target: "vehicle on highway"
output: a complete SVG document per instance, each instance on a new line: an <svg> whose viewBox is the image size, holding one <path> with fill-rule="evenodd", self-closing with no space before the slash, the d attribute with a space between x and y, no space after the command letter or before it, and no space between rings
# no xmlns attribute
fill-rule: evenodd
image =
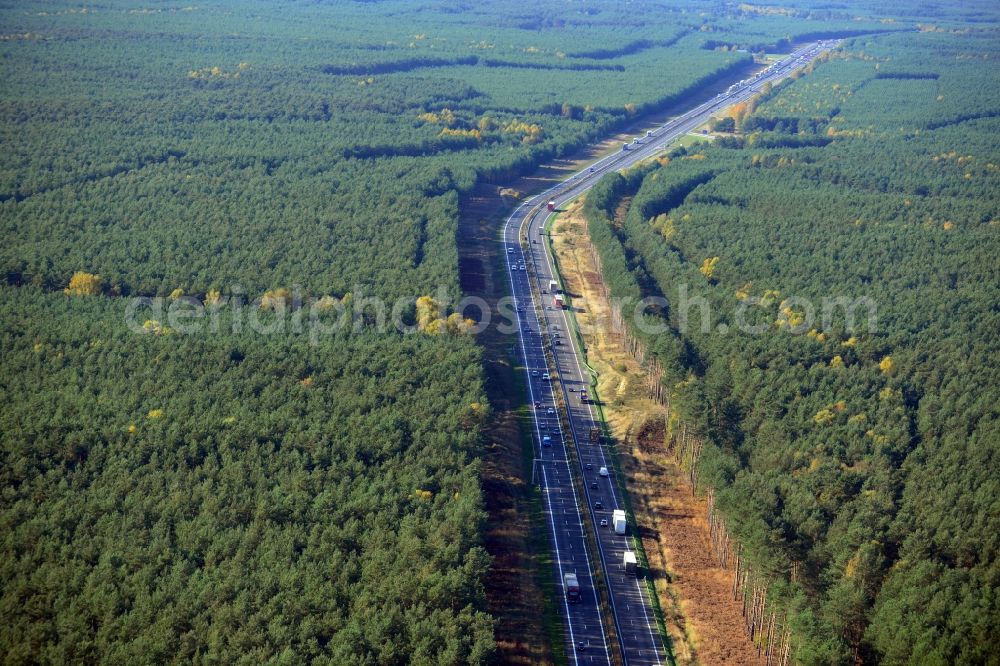
<svg viewBox="0 0 1000 666"><path fill-rule="evenodd" d="M549 447L552 445L552 441L551 437L547 436L543 436L542 441L542 446Z"/></svg>
<svg viewBox="0 0 1000 666"><path fill-rule="evenodd" d="M538 377L540 373L536 370L532 370L531 372L531 376L534 377Z"/></svg>
<svg viewBox="0 0 1000 666"><path fill-rule="evenodd" d="M547 411L547 415L552 416L556 415L555 414L555 412L554 408L548 408Z"/></svg>
<svg viewBox="0 0 1000 666"><path fill-rule="evenodd" d="M617 509L613 512L612 521L614 529L616 534L623 535L626 533L627 520L624 510Z"/></svg>
<svg viewBox="0 0 1000 666"><path fill-rule="evenodd" d="M551 378L549 373L545 373L542 377L543 381L550 381Z"/></svg>
<svg viewBox="0 0 1000 666"><path fill-rule="evenodd" d="M635 553L631 551L625 551L623 558L623 563L626 573L635 573L637 568L637 561Z"/></svg>
<svg viewBox="0 0 1000 666"><path fill-rule="evenodd" d="M597 481L592 481L591 484L591 489L598 489L598 485Z"/></svg>
<svg viewBox="0 0 1000 666"><path fill-rule="evenodd" d="M600 524L601 527L607 527L608 525L608 521L606 518L602 518L604 519L601 519Z"/></svg>
<svg viewBox="0 0 1000 666"><path fill-rule="evenodd" d="M603 509L603 504L601 500L597 500L594 504L594 506L595 510L599 510Z"/></svg>
<svg viewBox="0 0 1000 666"><path fill-rule="evenodd" d="M589 471L592 470L592 464L588 463L585 465L585 469Z"/></svg>
<svg viewBox="0 0 1000 666"><path fill-rule="evenodd" d="M603 477L608 477L609 475L608 468L605 466L601 466L599 470L599 475Z"/></svg>
<svg viewBox="0 0 1000 666"><path fill-rule="evenodd" d="M567 601L576 602L580 600L580 588L578 579L575 573L565 573L563 577L563 582Z"/></svg>

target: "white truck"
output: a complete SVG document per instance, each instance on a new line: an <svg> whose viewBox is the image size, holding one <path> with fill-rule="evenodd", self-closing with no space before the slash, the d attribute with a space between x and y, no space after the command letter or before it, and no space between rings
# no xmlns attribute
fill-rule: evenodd
<svg viewBox="0 0 1000 666"><path fill-rule="evenodd" d="M620 509L613 510L612 525L616 534L623 535L626 533L627 521L625 511Z"/></svg>
<svg viewBox="0 0 1000 666"><path fill-rule="evenodd" d="M637 561L635 553L632 551L626 550L624 554L623 562L626 573L635 573L637 568Z"/></svg>

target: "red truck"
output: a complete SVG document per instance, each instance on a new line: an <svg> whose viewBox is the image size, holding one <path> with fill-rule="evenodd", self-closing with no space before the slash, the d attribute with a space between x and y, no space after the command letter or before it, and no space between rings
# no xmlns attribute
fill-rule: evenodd
<svg viewBox="0 0 1000 666"><path fill-rule="evenodd" d="M547 205L547 209L550 211L555 211L556 203L554 200L550 200Z"/></svg>

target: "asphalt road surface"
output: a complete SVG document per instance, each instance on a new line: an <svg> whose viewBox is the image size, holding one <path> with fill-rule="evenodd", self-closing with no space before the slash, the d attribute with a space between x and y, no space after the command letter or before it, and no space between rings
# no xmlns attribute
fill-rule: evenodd
<svg viewBox="0 0 1000 666"><path fill-rule="evenodd" d="M658 154L672 141L704 123L714 112L753 96L768 82L778 82L836 43L824 40L799 49L785 59L630 143L627 149L611 154L546 191L523 202L507 220L503 234L507 271L517 316L517 338L532 407L535 451L532 480L540 486L553 549L554 574L562 605L569 663L610 663L612 651L603 625L592 573L599 566L607 582L614 625L624 663L639 666L666 663L665 641L657 628L642 570L627 574L623 562L637 531L630 515L625 535L614 533L612 511L625 508L604 441L592 442L591 431L601 425L592 402L582 400L581 391L590 388L590 378L569 321L570 311L557 307L551 281L561 284L546 248L545 225L554 214L546 205L551 201L555 209L588 190L602 176ZM581 505L588 511L597 532L597 553L588 552L580 509ZM575 573L580 585L580 600L571 602L565 591L564 574ZM557 412L556 391L562 396L569 428L565 432ZM574 441L578 459L572 465L567 454L567 437ZM583 496L577 492L574 477L582 479Z"/></svg>

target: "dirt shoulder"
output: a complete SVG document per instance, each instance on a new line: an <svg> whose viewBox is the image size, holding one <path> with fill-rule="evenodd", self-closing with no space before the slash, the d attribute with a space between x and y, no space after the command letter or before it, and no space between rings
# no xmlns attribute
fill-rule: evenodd
<svg viewBox="0 0 1000 666"><path fill-rule="evenodd" d="M554 626L546 605L551 603L543 590L548 564L545 544L538 536L545 526L537 521L530 488L530 461L525 463L521 446L517 399L518 387L512 366L513 351L510 340L497 335L491 326L477 339L483 350L483 365L493 414L486 435L481 478L488 515L484 544L494 560L486 585L489 609L497 621L494 634L498 647L497 660L501 663L552 663L563 659L553 657L553 631L561 631L561 625ZM662 124L684 109L677 106L636 120L617 133L568 157L552 160L531 173L501 185L482 182L462 198L460 223L457 235L461 286L464 295L482 297L496 312L496 302L509 291L505 276L501 270L499 231L519 199L501 195L501 190L510 190L525 197L545 189L605 155L620 150L621 144ZM686 100L685 108L710 98L716 91L708 89Z"/></svg>
<svg viewBox="0 0 1000 666"><path fill-rule="evenodd" d="M619 455L647 555L679 664L751 664L757 662L757 653L743 629L741 607L732 598L732 573L718 567L711 555L705 501L693 496L681 471L665 452L664 409L646 396L647 379L641 367L609 331L609 306L602 296L601 279L595 264L580 201L572 203L555 223L553 237L563 274L564 288L574 295L574 304L583 308L575 314L586 344L588 362L598 373L598 391L608 423L619 446Z"/></svg>
<svg viewBox="0 0 1000 666"><path fill-rule="evenodd" d="M481 477L488 515L484 544L494 560L486 584L489 610L496 619L494 635L498 648L497 660L501 663L541 664L554 663L552 625L559 617L549 618L543 588L549 565L544 544L536 537L546 529L534 514L530 485L530 462L524 462L516 400L519 390L511 361L514 351L511 340L498 334L491 325L477 339L483 350L483 366L493 415L487 429ZM664 119L647 118L622 132L569 158L554 160L502 187L482 182L462 200L458 239L461 287L465 295L481 297L496 311L496 302L509 292L501 265L499 232L518 199L501 195L499 190L508 188L525 195L540 191L576 172L609 151L616 150L629 134Z"/></svg>

